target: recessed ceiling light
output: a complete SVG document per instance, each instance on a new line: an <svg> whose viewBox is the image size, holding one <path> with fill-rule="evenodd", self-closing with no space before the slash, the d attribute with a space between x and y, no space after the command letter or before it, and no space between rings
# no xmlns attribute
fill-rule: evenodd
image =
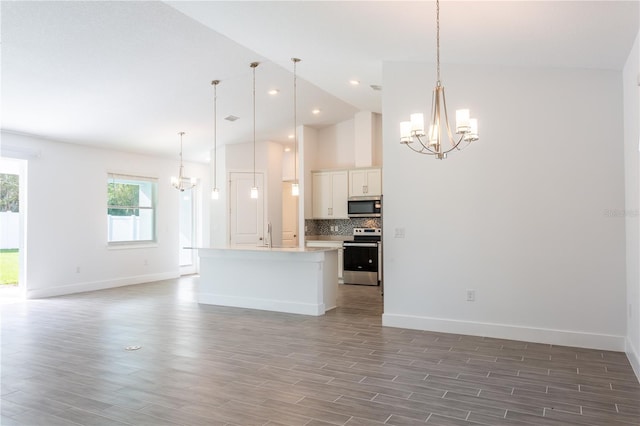
<svg viewBox="0 0 640 426"><path fill-rule="evenodd" d="M288 137L289 139L293 139L294 138L294 134L289 134Z"/></svg>
<svg viewBox="0 0 640 426"><path fill-rule="evenodd" d="M312 112L314 115L320 114L321 110L317 108L315 109L313 109Z"/></svg>
<svg viewBox="0 0 640 426"><path fill-rule="evenodd" d="M280 92L279 91L278 89L272 89L268 91L268 94L271 95L276 95Z"/></svg>
<svg viewBox="0 0 640 426"><path fill-rule="evenodd" d="M291 148L289 147L285 147L284 150L286 152L290 152L291 150Z"/></svg>
<svg viewBox="0 0 640 426"><path fill-rule="evenodd" d="M354 86L356 86L360 84L360 81L353 79L348 81L350 82L349 83Z"/></svg>

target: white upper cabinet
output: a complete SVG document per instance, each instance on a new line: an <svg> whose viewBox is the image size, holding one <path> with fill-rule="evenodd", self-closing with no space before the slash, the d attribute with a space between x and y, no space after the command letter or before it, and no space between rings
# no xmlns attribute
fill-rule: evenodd
<svg viewBox="0 0 640 426"><path fill-rule="evenodd" d="M347 171L325 171L321 172L312 172L312 211L314 219L347 219L348 183L348 176Z"/></svg>
<svg viewBox="0 0 640 426"><path fill-rule="evenodd" d="M360 196L382 196L382 187L381 168L368 168L366 169L357 169L349 170L349 197Z"/></svg>

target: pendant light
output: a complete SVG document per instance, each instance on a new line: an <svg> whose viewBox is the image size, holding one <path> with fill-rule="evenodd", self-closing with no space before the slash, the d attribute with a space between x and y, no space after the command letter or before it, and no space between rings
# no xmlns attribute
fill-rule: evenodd
<svg viewBox="0 0 640 426"><path fill-rule="evenodd" d="M428 134L425 134L424 125L424 117L422 113L415 113L410 115L410 121L400 122L400 142L415 152L422 154L433 155L438 159L445 159L448 153L454 150L461 150L474 141L478 140L478 119L470 118L468 109L456 110L456 134L461 136L456 141L453 137L449 123L444 88L441 84L440 71L440 11L439 0L436 0L436 44L437 82L432 94L432 102L431 119ZM451 145L447 150L441 143L441 138L443 134L443 125ZM414 138L419 144L417 148L413 148ZM467 144L461 146L462 141Z"/></svg>
<svg viewBox="0 0 640 426"><path fill-rule="evenodd" d="M260 62L251 62L250 66L253 72L253 187L251 188L250 195L251 199L258 199L258 188L256 182L256 117L256 91L255 86L256 88L255 70L259 63Z"/></svg>
<svg viewBox="0 0 640 426"><path fill-rule="evenodd" d="M298 58L291 58L293 65L293 72L294 80L293 78L294 112L294 182L291 187L292 192L292 196L299 196L299 186L297 174L298 150L297 120L297 80L296 67L297 63L302 60Z"/></svg>
<svg viewBox="0 0 640 426"><path fill-rule="evenodd" d="M179 132L180 138L180 151L179 158L180 156L179 172L178 177L172 177L171 180L172 186L182 192L190 189L196 186L197 182L197 178L191 178L188 183L185 182L185 178L183 174L183 136L186 132Z"/></svg>
<svg viewBox="0 0 640 426"><path fill-rule="evenodd" d="M220 82L220 80L213 80L211 84L213 85L214 91L214 133L213 131L214 137L213 164L213 187L212 191L211 196L213 200L219 200L219 190L217 187L217 86Z"/></svg>

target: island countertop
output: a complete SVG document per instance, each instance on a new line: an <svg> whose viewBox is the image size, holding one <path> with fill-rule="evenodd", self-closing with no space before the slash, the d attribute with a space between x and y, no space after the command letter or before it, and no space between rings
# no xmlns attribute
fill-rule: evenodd
<svg viewBox="0 0 640 426"><path fill-rule="evenodd" d="M272 247L264 246L238 245L236 246L203 247L184 247L185 249L208 250L237 251L266 252L302 253L336 250L336 248L330 247L284 247L276 246Z"/></svg>
<svg viewBox="0 0 640 426"><path fill-rule="evenodd" d="M289 247L226 246L222 247L198 248L200 263L200 277L198 287L198 299L199 303L311 315L323 315L326 311L336 307L338 278L338 248L334 247L303 248Z"/></svg>

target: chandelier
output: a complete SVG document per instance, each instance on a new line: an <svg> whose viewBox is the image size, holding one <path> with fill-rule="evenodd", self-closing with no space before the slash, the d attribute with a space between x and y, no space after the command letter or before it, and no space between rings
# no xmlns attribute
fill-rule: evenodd
<svg viewBox="0 0 640 426"><path fill-rule="evenodd" d="M211 84L214 86L214 138L213 161L213 187L212 191L211 196L213 200L219 200L219 190L217 186L217 181L216 177L217 173L217 86L220 82L220 80L213 80Z"/></svg>
<svg viewBox="0 0 640 426"><path fill-rule="evenodd" d="M440 70L440 15L439 0L436 3L437 54L436 58L437 68L437 82L432 94L432 103L431 116L428 133L425 133L423 113L415 113L410 115L410 121L400 122L400 143L405 145L415 152L428 155L433 155L438 159L445 159L448 153L454 150L461 150L466 147L472 142L478 140L478 123L476 118L470 118L470 111L466 109L456 110L456 135L454 139L449 122L444 89L441 83ZM443 125L451 146L445 148L442 143ZM416 141L420 144L415 148L412 144Z"/></svg>
<svg viewBox="0 0 640 426"><path fill-rule="evenodd" d="M186 132L179 132L180 138L180 160L179 173L178 177L172 177L171 180L172 186L182 192L191 189L196 186L197 182L197 178L192 178L189 180L185 180L185 177L183 175L183 136Z"/></svg>

